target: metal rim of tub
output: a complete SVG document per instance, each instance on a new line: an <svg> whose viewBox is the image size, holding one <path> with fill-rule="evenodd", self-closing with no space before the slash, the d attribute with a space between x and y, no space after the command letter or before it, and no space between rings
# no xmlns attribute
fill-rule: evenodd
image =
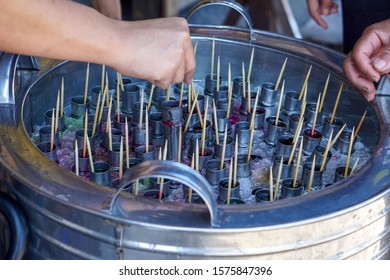
<svg viewBox="0 0 390 280"><path fill-rule="evenodd" d="M79 178L57 166L40 154L30 140L23 124L23 107L31 96L25 95L23 105L15 104L16 117L8 123L0 124L1 164L5 172L4 182L16 195L22 204L29 204L31 196L38 199L31 208L44 214L46 210L41 205L55 205L60 209L70 210L70 215L79 211L120 224L144 226L156 230L190 231L202 233L218 233L222 234L277 230L303 226L308 224L319 223L335 217L343 217L347 213L361 213L373 208L380 211L372 213L366 224L373 223L388 214L381 208L388 199L390 192L387 184L389 175L384 168L386 152L384 147L388 146L387 129L377 105L374 101L372 105L379 122L380 139L366 165L349 179L339 182L331 188L306 196L278 202L274 205L237 205L233 207L219 206L218 210L222 222L219 228L210 227L208 210L203 205L178 205L174 203L163 203L144 199L125 194L119 196L115 206L110 213L103 209L103 203L114 193L89 181L82 181L82 186ZM290 49L292 55L298 55L303 46L308 50L322 48L312 44L266 32L254 31L252 44L260 44L266 48L273 48L282 52ZM247 44L248 33L244 30L232 28L217 31L221 34L227 36L220 40L233 41L237 44ZM209 34L215 33L215 27L195 26L191 28L193 39L210 40ZM342 58L338 53L328 52L330 61L328 66L341 75L342 71L339 65ZM46 77L58 69L68 66L73 69L80 66L75 62L64 62L45 73ZM134 209L146 209L143 216L134 217ZM316 62L317 58L304 52L303 57L312 62ZM258 249L243 253L256 254L266 250ZM335 196L340 197L343 204L337 205L334 200ZM300 47L299 51L291 51L292 46ZM58 219L57 214L48 214L53 219ZM222 253L217 251L208 253L215 256ZM354 183L357 188L346 188ZM280 42L288 42L288 48ZM369 189L363 187L367 185L373 186ZM329 238L336 238L335 232ZM30 88L40 81L39 78Z"/></svg>

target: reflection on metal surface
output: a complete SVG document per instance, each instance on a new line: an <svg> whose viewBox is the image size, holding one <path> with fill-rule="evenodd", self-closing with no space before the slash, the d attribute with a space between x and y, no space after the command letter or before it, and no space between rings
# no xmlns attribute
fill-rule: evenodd
<svg viewBox="0 0 390 280"><path fill-rule="evenodd" d="M380 108L386 122L389 128L390 128L390 74L388 74L382 76L377 88L376 101L378 104Z"/></svg>
<svg viewBox="0 0 390 280"><path fill-rule="evenodd" d="M382 76L378 85L377 91L377 95L390 95L390 74L387 74Z"/></svg>

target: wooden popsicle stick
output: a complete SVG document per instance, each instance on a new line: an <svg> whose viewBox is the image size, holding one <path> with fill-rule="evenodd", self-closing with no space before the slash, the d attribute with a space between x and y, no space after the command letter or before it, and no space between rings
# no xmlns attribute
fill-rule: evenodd
<svg viewBox="0 0 390 280"><path fill-rule="evenodd" d="M254 107L251 119L250 128L251 129L250 136L250 141L248 149L247 162L249 162L251 157L251 153L253 144L253 139L255 127L254 123L257 107L258 100L259 96L259 88L258 88L256 96L255 101Z"/></svg>
<svg viewBox="0 0 390 280"><path fill-rule="evenodd" d="M116 102L117 108L117 121L119 124L120 120L120 85L119 80L120 82L120 76L118 72L117 73L117 79L116 94L117 104Z"/></svg>
<svg viewBox="0 0 390 280"><path fill-rule="evenodd" d="M197 172L199 172L199 143L197 138L196 140L196 146L195 161L195 167Z"/></svg>
<svg viewBox="0 0 390 280"><path fill-rule="evenodd" d="M357 158L353 166L349 175L349 176L353 174L354 173L357 166L358 162L360 158Z"/></svg>
<svg viewBox="0 0 390 280"><path fill-rule="evenodd" d="M217 63L217 83L216 88L218 92L220 89L220 56L218 56Z"/></svg>
<svg viewBox="0 0 390 280"><path fill-rule="evenodd" d="M199 117L200 126L203 128L203 120L201 111L199 105L197 101L196 102L194 101L195 106L196 104L197 113ZM193 94L198 96L200 94L195 92L195 87L193 83L192 86Z"/></svg>
<svg viewBox="0 0 390 280"><path fill-rule="evenodd" d="M247 100L247 113L250 114L251 112L251 93L252 92L248 91ZM250 89L250 86L249 87Z"/></svg>
<svg viewBox="0 0 390 280"><path fill-rule="evenodd" d="M335 116L338 105L341 95L343 87L343 83L342 83L339 89L338 93L334 106L330 121L329 122L330 124L334 124L333 123Z"/></svg>
<svg viewBox="0 0 390 280"><path fill-rule="evenodd" d="M297 181L299 170L301 158L303 146L303 141L300 141L300 146L298 151L298 155L295 169L294 178L292 188L294 188L297 182Z"/></svg>
<svg viewBox="0 0 390 280"><path fill-rule="evenodd" d="M354 135L354 140L355 140L357 136L363 122L365 118L367 111L367 109L362 116L356 129Z"/></svg>
<svg viewBox="0 0 390 280"><path fill-rule="evenodd" d="M284 88L285 84L285 80L283 80L282 86L280 94L280 96L278 104L277 113L276 112L275 126L279 125L278 124L280 112L283 98Z"/></svg>
<svg viewBox="0 0 390 280"><path fill-rule="evenodd" d="M251 88L251 83L249 82L247 82L247 98L250 98Z"/></svg>
<svg viewBox="0 0 390 280"><path fill-rule="evenodd" d="M329 137L327 144L325 148L324 155L323 153L323 158L321 163L320 172L322 172L324 170L327 158L328 153L331 147L332 140L333 134L333 129L332 129L330 134Z"/></svg>
<svg viewBox="0 0 390 280"><path fill-rule="evenodd" d="M102 65L101 81L101 92L104 93L104 89L105 87L104 83L105 79L105 65Z"/></svg>
<svg viewBox="0 0 390 280"><path fill-rule="evenodd" d="M247 77L247 81L249 84L251 75L252 70L254 55L254 47L252 47L252 50L250 60L248 72ZM249 95L249 92L248 93Z"/></svg>
<svg viewBox="0 0 390 280"><path fill-rule="evenodd" d="M327 79L325 83L322 96L319 110L321 112L323 110L323 106L324 102L328 87L330 76L330 72L327 77Z"/></svg>
<svg viewBox="0 0 390 280"><path fill-rule="evenodd" d="M304 118L304 115L307 104L306 100L305 99L302 103L300 114L300 115L298 123L301 121L303 122Z"/></svg>
<svg viewBox="0 0 390 280"><path fill-rule="evenodd" d="M204 126L203 118L201 113L198 101L197 101L193 104L195 104L197 111L198 117L199 115L199 122L201 127L203 128Z"/></svg>
<svg viewBox="0 0 390 280"><path fill-rule="evenodd" d="M51 127L50 142L50 152L52 152L54 148L54 142L55 126L55 117L54 119L52 115L51 123ZM53 111L54 113L54 109L53 107Z"/></svg>
<svg viewBox="0 0 390 280"><path fill-rule="evenodd" d="M250 136L250 140L248 148L247 161L248 162L249 162L251 158L251 154L253 142L254 130L254 126L251 126Z"/></svg>
<svg viewBox="0 0 390 280"><path fill-rule="evenodd" d="M308 194L309 192L310 194L311 190L313 179L315 169L316 155L315 156L314 154L312 163L311 167L309 180L307 190Z"/></svg>
<svg viewBox="0 0 390 280"><path fill-rule="evenodd" d="M188 90L187 105L187 111L188 115L190 112L191 107L192 109L192 88L193 84L189 84L188 86Z"/></svg>
<svg viewBox="0 0 390 280"><path fill-rule="evenodd" d="M300 100L302 99L305 88L306 86L307 88L308 79L309 79L312 68L312 65L310 65L310 67L306 75L302 88L300 92L299 99Z"/></svg>
<svg viewBox="0 0 390 280"><path fill-rule="evenodd" d="M269 197L270 201L273 201L274 200L273 193L273 176L272 167L271 165L270 170L269 186Z"/></svg>
<svg viewBox="0 0 390 280"><path fill-rule="evenodd" d="M242 62L242 97L245 98L246 98L246 86L245 73L245 69L244 62Z"/></svg>
<svg viewBox="0 0 390 280"><path fill-rule="evenodd" d="M145 113L145 152L148 153L149 153L149 128L148 113L148 109L146 106Z"/></svg>
<svg viewBox="0 0 390 280"><path fill-rule="evenodd" d="M108 128L112 126L108 124L111 124L111 120L112 104L112 99L113 101L112 94L110 100L110 101L108 105L107 121L106 131L108 134ZM109 121L108 122L108 117L110 117Z"/></svg>
<svg viewBox="0 0 390 280"><path fill-rule="evenodd" d="M123 77L121 73L119 73L119 75L120 79L119 79L121 90L124 91Z"/></svg>
<svg viewBox="0 0 390 280"><path fill-rule="evenodd" d="M148 104L148 108L150 109L152 101L153 95L155 89L155 85L153 84L152 84L149 96Z"/></svg>
<svg viewBox="0 0 390 280"><path fill-rule="evenodd" d="M188 118L186 122L185 129L184 127L184 132L188 132L187 131L189 127L189 124L192 117L193 112L196 106L198 94L196 94L195 97L195 99L190 112L189 113Z"/></svg>
<svg viewBox="0 0 390 280"><path fill-rule="evenodd" d="M87 109L86 112L84 120L84 139L83 144L82 157L84 158L86 157L87 147L86 140L87 142L88 134L87 132L88 128L88 118Z"/></svg>
<svg viewBox="0 0 390 280"><path fill-rule="evenodd" d="M94 136L96 131L97 122L99 114L100 100L101 95L99 93L98 98L96 105L96 109L95 112L93 125L92 130L92 136Z"/></svg>
<svg viewBox="0 0 390 280"><path fill-rule="evenodd" d="M179 162L181 162L181 158L182 144L182 128L180 125L179 129L178 144L178 153L177 162L181 163Z"/></svg>
<svg viewBox="0 0 390 280"><path fill-rule="evenodd" d="M226 145L227 139L227 125L226 123L225 127L223 143L222 150L220 166L220 170L224 169L223 168L223 166L225 158Z"/></svg>
<svg viewBox="0 0 390 280"><path fill-rule="evenodd" d="M123 138L122 136L120 142L120 146L119 163L119 167L118 178L119 182L122 180L123 176Z"/></svg>
<svg viewBox="0 0 390 280"><path fill-rule="evenodd" d="M206 131L207 121L208 108L208 104L209 100L207 96L206 101L204 117L204 126L202 128L202 142L201 155L204 156L205 142Z"/></svg>
<svg viewBox="0 0 390 280"><path fill-rule="evenodd" d="M349 145L348 150L346 165L344 173L344 177L347 177L348 175L348 170L350 162L350 158L351 156L352 150L354 139L354 129L355 129L353 126L352 131Z"/></svg>
<svg viewBox="0 0 390 280"><path fill-rule="evenodd" d="M238 134L236 134L235 148L234 153L234 157L233 174L233 185L236 186L237 182L237 173L238 157Z"/></svg>
<svg viewBox="0 0 390 280"><path fill-rule="evenodd" d="M134 195L138 196L136 195L138 195L139 185L139 180L138 178L135 182L134 191L133 190Z"/></svg>
<svg viewBox="0 0 390 280"><path fill-rule="evenodd" d="M169 84L169 85L166 92L166 101L169 101L170 100L171 88L171 84Z"/></svg>
<svg viewBox="0 0 390 280"><path fill-rule="evenodd" d="M289 57L286 57L281 69L276 83L274 88L275 92L278 88L282 77L284 72L285 68L288 58Z"/></svg>
<svg viewBox="0 0 390 280"><path fill-rule="evenodd" d="M103 117L104 106L105 102L106 95L103 93L102 97L103 95L103 97L101 101L101 104L100 109L98 122L101 122Z"/></svg>
<svg viewBox="0 0 390 280"><path fill-rule="evenodd" d="M158 156L158 160L162 160L162 147L160 147L159 150Z"/></svg>
<svg viewBox="0 0 390 280"><path fill-rule="evenodd" d="M129 168L129 137L128 124L127 115L125 118L125 141L126 157L126 168Z"/></svg>
<svg viewBox="0 0 390 280"><path fill-rule="evenodd" d="M106 71L106 78L105 91L104 89L106 96L107 94L106 102L108 103L105 105L109 106L109 85L108 74Z"/></svg>
<svg viewBox="0 0 390 280"><path fill-rule="evenodd" d="M87 100L88 91L89 81L89 75L90 67L90 63L87 63L86 76L85 83L84 98L84 104L86 104Z"/></svg>
<svg viewBox="0 0 390 280"><path fill-rule="evenodd" d="M194 52L194 56L196 56L198 44L198 40L196 43L195 41Z"/></svg>
<svg viewBox="0 0 390 280"><path fill-rule="evenodd" d="M253 111L251 120L250 124L250 128L254 128L254 122L257 109L257 107L259 96L260 89L258 87L255 99Z"/></svg>
<svg viewBox="0 0 390 280"><path fill-rule="evenodd" d="M183 106L182 105L183 96L184 86L184 82L182 82L181 85L180 93L179 98L179 107Z"/></svg>
<svg viewBox="0 0 390 280"><path fill-rule="evenodd" d="M75 146L74 144L75 148L75 172L78 177L79 175L79 160L78 147L77 140L75 140Z"/></svg>
<svg viewBox="0 0 390 280"><path fill-rule="evenodd" d="M227 195L227 199L226 201L227 205L230 205L231 194L232 182L232 172L234 168L233 158L231 158L230 163L229 175L228 180L228 186Z"/></svg>
<svg viewBox="0 0 390 280"><path fill-rule="evenodd" d="M61 92L60 107L60 116L62 117L64 114L64 77L62 77L61 88Z"/></svg>
<svg viewBox="0 0 390 280"><path fill-rule="evenodd" d="M316 104L316 108L314 116L313 124L312 125L311 132L310 136L313 137L314 137L314 133L316 125L318 113L319 111L319 105L321 97L321 92L318 97L318 99Z"/></svg>
<svg viewBox="0 0 390 280"><path fill-rule="evenodd" d="M298 142L299 141L295 141L293 144L292 150L291 150L288 162L288 164L289 166L292 162L293 157L295 152L296 146Z"/></svg>
<svg viewBox="0 0 390 280"><path fill-rule="evenodd" d="M168 145L168 139L166 139L165 142L163 152L163 160L166 160L167 159Z"/></svg>
<svg viewBox="0 0 390 280"><path fill-rule="evenodd" d="M144 99L144 95L142 91L141 96L140 109L139 124L139 129L142 130L143 116Z"/></svg>
<svg viewBox="0 0 390 280"><path fill-rule="evenodd" d="M283 157L281 157L281 160L279 165L277 177L275 191L274 196L274 200L278 199L277 198L278 193L279 189L280 180L282 171L283 163Z"/></svg>
<svg viewBox="0 0 390 280"><path fill-rule="evenodd" d="M341 134L346 126L346 124L343 125L343 126L338 132L332 141L330 146L333 147L331 146L335 146L334 145Z"/></svg>
<svg viewBox="0 0 390 280"><path fill-rule="evenodd" d="M308 90L308 81L305 85L304 93L302 98L302 102L305 102L307 98Z"/></svg>
<svg viewBox="0 0 390 280"><path fill-rule="evenodd" d="M160 180L159 191L159 195L158 199L161 200L162 200L163 196L163 190L164 178L159 178Z"/></svg>
<svg viewBox="0 0 390 280"><path fill-rule="evenodd" d="M219 144L218 130L217 115L215 103L215 101L213 98L213 110L214 124L215 138L216 144L220 145Z"/></svg>
<svg viewBox="0 0 390 280"><path fill-rule="evenodd" d="M56 105L56 110L52 112L54 113L55 111L55 115L52 114L52 119L54 116L55 121L54 130L55 132L58 131L58 125L60 106L60 92L58 92L57 100Z"/></svg>
<svg viewBox="0 0 390 280"><path fill-rule="evenodd" d="M228 71L228 104L227 108L226 117L227 119L230 115L230 109L232 96L231 92L232 94L231 83L231 66L229 62Z"/></svg>
<svg viewBox="0 0 390 280"><path fill-rule="evenodd" d="M297 140L300 134L303 127L303 118L299 120L298 123L297 129L295 131L292 143L294 144Z"/></svg>
<svg viewBox="0 0 390 280"><path fill-rule="evenodd" d="M212 47L211 62L210 78L212 80L213 80L214 70L214 62L215 46L215 37L213 37L212 43Z"/></svg>
<svg viewBox="0 0 390 280"><path fill-rule="evenodd" d="M108 136L108 146L109 146L108 148L111 152L112 150L112 132L111 121L111 117L109 114L107 117L107 124L108 132L107 130Z"/></svg>
<svg viewBox="0 0 390 280"><path fill-rule="evenodd" d="M89 138L87 138L87 143L88 155L90 163L91 172L95 172L94 167L93 160L92 151L91 153L91 148L89 140Z"/></svg>

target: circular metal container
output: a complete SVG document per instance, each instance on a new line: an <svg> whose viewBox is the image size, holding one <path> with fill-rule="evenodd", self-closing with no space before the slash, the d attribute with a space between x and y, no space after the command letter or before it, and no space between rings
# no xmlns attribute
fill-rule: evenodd
<svg viewBox="0 0 390 280"><path fill-rule="evenodd" d="M65 170L40 153L30 139L35 124L44 123L44 113L55 104L54 92L60 87L61 77L64 77L66 90L65 103L70 106L71 94L84 86L85 63L65 61L42 74L25 66L26 58L2 53L0 58L2 77L0 116L0 164L3 188L14 196L24 212L29 231L27 245L21 248L22 253L14 255L35 259L229 259L237 258L256 259L389 259L390 198L387 148L389 144L387 128L377 104L368 102L349 85L343 74L341 66L344 56L320 46L292 38L251 29L223 28L204 25L190 25L193 42L198 42L196 80L203 81L209 70L212 40L214 35L217 55L229 58L233 77L240 75L242 60L249 61L251 50L255 49L251 83L257 85L275 81L286 55L289 59L284 76L291 77L286 84L286 90L297 90L302 84L309 66L314 65L310 79L319 83L309 82L309 92L319 93L329 72L331 76L324 112L330 112L340 83L344 82L345 88L337 115L350 126L357 124L365 109L367 114L359 135L370 151L370 157L364 166L351 176L322 190L297 197L266 203L227 205L217 205L208 182L183 164L167 161L144 161L125 174L121 188L138 178L153 177L165 177L191 187L206 204L194 204L160 201L137 196L98 185ZM90 64L90 85L100 84L101 66ZM108 68L110 83L116 78L116 72ZM224 60L220 69L227 69L228 60ZM26 238L26 234L19 234L14 238Z"/></svg>

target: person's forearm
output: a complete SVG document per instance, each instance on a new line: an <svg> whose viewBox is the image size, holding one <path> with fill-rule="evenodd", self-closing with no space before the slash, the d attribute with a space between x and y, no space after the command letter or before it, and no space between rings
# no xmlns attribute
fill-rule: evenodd
<svg viewBox="0 0 390 280"><path fill-rule="evenodd" d="M81 60L104 64L108 62L102 58L107 58L110 51L114 33L119 31L116 27L116 22L100 14L93 9L70 1L65 1L59 0L55 1L43 0L38 1L20 0L6 1L8 0L0 0L0 5L2 8L2 12L0 16L0 49L4 51L61 59Z"/></svg>
<svg viewBox="0 0 390 280"><path fill-rule="evenodd" d="M124 75L147 80L160 87L166 88L170 84L185 81L190 84L195 68L195 60L187 21L182 18L169 18L130 22L115 20L101 14L92 8L66 0L0 0L1 11L0 16L0 50L15 53L52 58L88 62L107 65Z"/></svg>

